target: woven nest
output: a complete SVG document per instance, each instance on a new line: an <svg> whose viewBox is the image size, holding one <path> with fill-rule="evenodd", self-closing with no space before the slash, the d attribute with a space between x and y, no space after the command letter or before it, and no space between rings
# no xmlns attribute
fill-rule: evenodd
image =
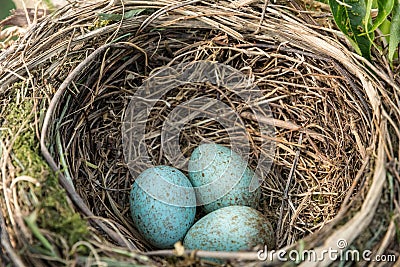
<svg viewBox="0 0 400 267"><path fill-rule="evenodd" d="M271 3L260 1L191 1L179 3L168 1L130 1L122 3L104 2L88 6L70 5L42 19L12 46L1 54L0 82L2 138L1 149L2 187L1 196L3 261L36 266L86 264L119 265L123 263L192 265L201 261L201 256L211 256L225 259L233 264L266 264L257 259L257 251L228 253L220 252L170 250L159 251L147 244L132 225L129 209L129 191L134 179L124 156L122 127L129 102L143 83L158 73L160 68L200 62L222 63L239 71L257 86L262 95L257 101L268 103L271 117L250 112L248 104L229 88L209 83L187 83L171 90L155 100L145 125L146 134L144 143L151 165L174 165L162 150L166 142L161 141L163 123L172 111L182 103L201 97L217 99L239 114L250 144L249 163L255 169L261 155L267 155L272 162L270 171L263 173L262 196L259 208L273 224L276 237L276 248L304 250L311 249L319 253L328 248L337 249L339 240L344 240L355 249L398 255L399 248L395 241L399 194L399 79L384 62L373 65L351 52L338 33L321 25L329 22L321 12L301 12L302 7L295 2ZM197 117L183 127L179 137L180 149L185 157L204 140L229 146L231 141L223 125L210 117ZM329 264L334 260L327 257L319 262L306 261L307 266ZM274 130L266 137L258 124L260 120ZM272 152L261 145L266 140L274 144ZM138 162L137 171L147 166Z"/></svg>

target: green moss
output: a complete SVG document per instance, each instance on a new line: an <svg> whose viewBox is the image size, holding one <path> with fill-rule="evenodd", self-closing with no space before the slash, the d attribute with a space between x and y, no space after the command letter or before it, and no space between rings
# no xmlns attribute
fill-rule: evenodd
<svg viewBox="0 0 400 267"><path fill-rule="evenodd" d="M84 239L88 232L87 224L78 213L74 211L67 201L66 193L59 183L57 176L49 167L41 155L39 141L35 133L35 129L33 107L33 103L26 99L19 104L13 103L9 104L4 126L11 130L11 139L15 134L15 140L12 147L13 159L13 164L16 168L16 176L27 175L39 180L40 186L36 187L25 186L26 190L30 190L27 195L35 196L36 201L30 201L34 205L36 225L40 228L60 235L68 242L70 246L80 240ZM10 133L2 132L8 135Z"/></svg>

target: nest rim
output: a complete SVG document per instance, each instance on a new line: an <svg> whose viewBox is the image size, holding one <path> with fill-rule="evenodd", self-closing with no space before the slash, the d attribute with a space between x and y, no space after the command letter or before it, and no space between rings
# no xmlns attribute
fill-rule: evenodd
<svg viewBox="0 0 400 267"><path fill-rule="evenodd" d="M328 247L336 247L336 242L345 235L348 243L356 238L360 228L365 227L372 218L373 214L366 211L376 209L385 181L386 172L385 167L387 161L385 148L386 146L384 137L387 131L387 120L382 118L382 97L384 88L374 75L370 78L371 73L358 62L360 58L348 51L338 43L334 43L331 39L327 40L321 39L322 35L313 33L305 26L301 26L302 32L289 32L298 22L291 24L285 20L286 25L279 31L275 27L275 35L283 35L282 40L298 41L305 40L302 44L293 45L298 49L306 49L311 44L316 44L320 53L327 57L335 58L347 72L356 76L363 87L365 97L368 101L370 113L363 115L372 119L369 129L375 129L373 137L372 147L361 149L361 154L366 153L371 148L376 155L371 168L372 172L367 180L372 179L362 205L359 208L358 213L345 224L334 231L331 231L337 222L346 215L346 209L349 209L350 205L339 210L335 217L329 220L329 224L320 230L326 238L322 246L316 245L318 239L313 240L314 236L310 235L304 239L310 246L315 245L315 250L320 251ZM61 114L63 110L61 106L65 92L75 90L68 89L68 85L73 85L83 71L87 71L88 67L100 58L102 58L100 66L105 62L105 54L114 49L136 49L143 54L143 49L138 46L128 42L103 44L77 65L63 81L52 97L46 112L40 134L40 149L53 171L60 172L59 162L55 159L54 154L50 153L48 146L48 141L56 121L60 117L55 114ZM64 174L60 176L60 182L68 193L70 198L86 217L96 217L93 212L85 203ZM93 218L93 222L119 245L133 249L137 249L137 244L128 241L121 237L121 233L109 227L107 220ZM247 259L256 260L254 251L249 253L223 254L213 255L228 258ZM223 27L223 32L234 40L244 40L243 35L233 29L229 31ZM142 23L138 31L143 31L145 27L157 20L156 16L149 15ZM298 244L290 244L282 248L288 250ZM151 64L151 57L145 56L144 61ZM349 188L353 190L357 187L357 183L352 183ZM147 255L162 255L155 251L147 253ZM198 252L198 256L208 256L207 252ZM351 195L346 195L345 202L351 200ZM148 75L148 70L138 74L144 76ZM360 169L367 168L367 164L360 164ZM360 179L362 172L353 176ZM368 157L364 157L365 161L373 160ZM184 6L173 6L178 10ZM222 48L217 45L212 49ZM167 7L159 9L165 11ZM211 27L215 26L211 22ZM186 52L185 48L180 48ZM120 222L115 224L120 225Z"/></svg>

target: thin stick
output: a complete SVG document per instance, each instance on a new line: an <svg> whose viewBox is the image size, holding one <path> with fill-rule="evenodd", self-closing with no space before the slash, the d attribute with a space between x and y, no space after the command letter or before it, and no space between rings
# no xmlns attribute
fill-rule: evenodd
<svg viewBox="0 0 400 267"><path fill-rule="evenodd" d="M265 0L263 7L261 16L258 27L254 33L254 34L258 34L260 32L262 24L263 24L265 18L266 12L269 2L269 0Z"/></svg>
<svg viewBox="0 0 400 267"><path fill-rule="evenodd" d="M364 160L364 162L357 174L352 183L352 184L348 190L348 191L341 205L342 205L340 211L344 210L343 211L348 209L348 205L347 205L352 195L354 190L358 183L361 177L365 174L364 171L370 162L369 163L370 156L367 156Z"/></svg>
<svg viewBox="0 0 400 267"><path fill-rule="evenodd" d="M253 113L245 111L245 112L240 113L240 116L246 119L253 120L251 121L259 122L274 126L280 128L282 128L294 131L299 131L308 135L322 142L326 141L321 134L318 133L312 130L306 129L305 128L294 123L289 121L284 121L277 119L271 117L271 118L266 117L261 115L254 115Z"/></svg>
<svg viewBox="0 0 400 267"><path fill-rule="evenodd" d="M288 177L285 189L283 193L283 197L281 206L280 207L280 213L278 221L278 230L276 234L277 234L277 240L281 231L282 223L283 211L285 204L286 203L288 199L288 195L289 187L293 177L295 169L297 165L298 160L300 155L300 150L297 150L296 153L290 172L288 176ZM302 143L302 139L303 137L301 132L300 137L298 143L300 146Z"/></svg>
<svg viewBox="0 0 400 267"><path fill-rule="evenodd" d="M191 255L203 258L212 258L225 259L248 260L258 260L258 253L254 251L244 252L246 251L240 252L236 252L216 251L194 250L185 250L184 253L186 255ZM174 250L160 250L156 251L153 251L144 253L144 255L149 256L176 256L177 252Z"/></svg>

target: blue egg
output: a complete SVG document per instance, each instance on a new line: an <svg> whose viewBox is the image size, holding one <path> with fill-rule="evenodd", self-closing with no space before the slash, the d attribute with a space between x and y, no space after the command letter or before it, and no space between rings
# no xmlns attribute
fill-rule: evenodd
<svg viewBox="0 0 400 267"><path fill-rule="evenodd" d="M135 180L130 193L130 209L134 225L144 238L152 245L158 248L172 248L175 243L182 240L190 227L193 225L196 211L196 199L194 190L188 178L179 170L168 166L158 166L148 169L141 173Z"/></svg>
<svg viewBox="0 0 400 267"><path fill-rule="evenodd" d="M194 150L190 158L188 168L190 181L195 188L198 205L204 205L204 209L207 214L220 208L235 205L241 205L256 208L259 201L261 192L258 185L259 181L258 177L248 166L247 162L238 154L226 147L216 144L202 144Z"/></svg>
<svg viewBox="0 0 400 267"><path fill-rule="evenodd" d="M222 208L210 213L203 217L192 226L185 237L183 244L186 249L193 249L212 251L230 251L249 250L259 245L273 248L275 244L273 228L267 218L257 210L246 206L231 206Z"/></svg>

